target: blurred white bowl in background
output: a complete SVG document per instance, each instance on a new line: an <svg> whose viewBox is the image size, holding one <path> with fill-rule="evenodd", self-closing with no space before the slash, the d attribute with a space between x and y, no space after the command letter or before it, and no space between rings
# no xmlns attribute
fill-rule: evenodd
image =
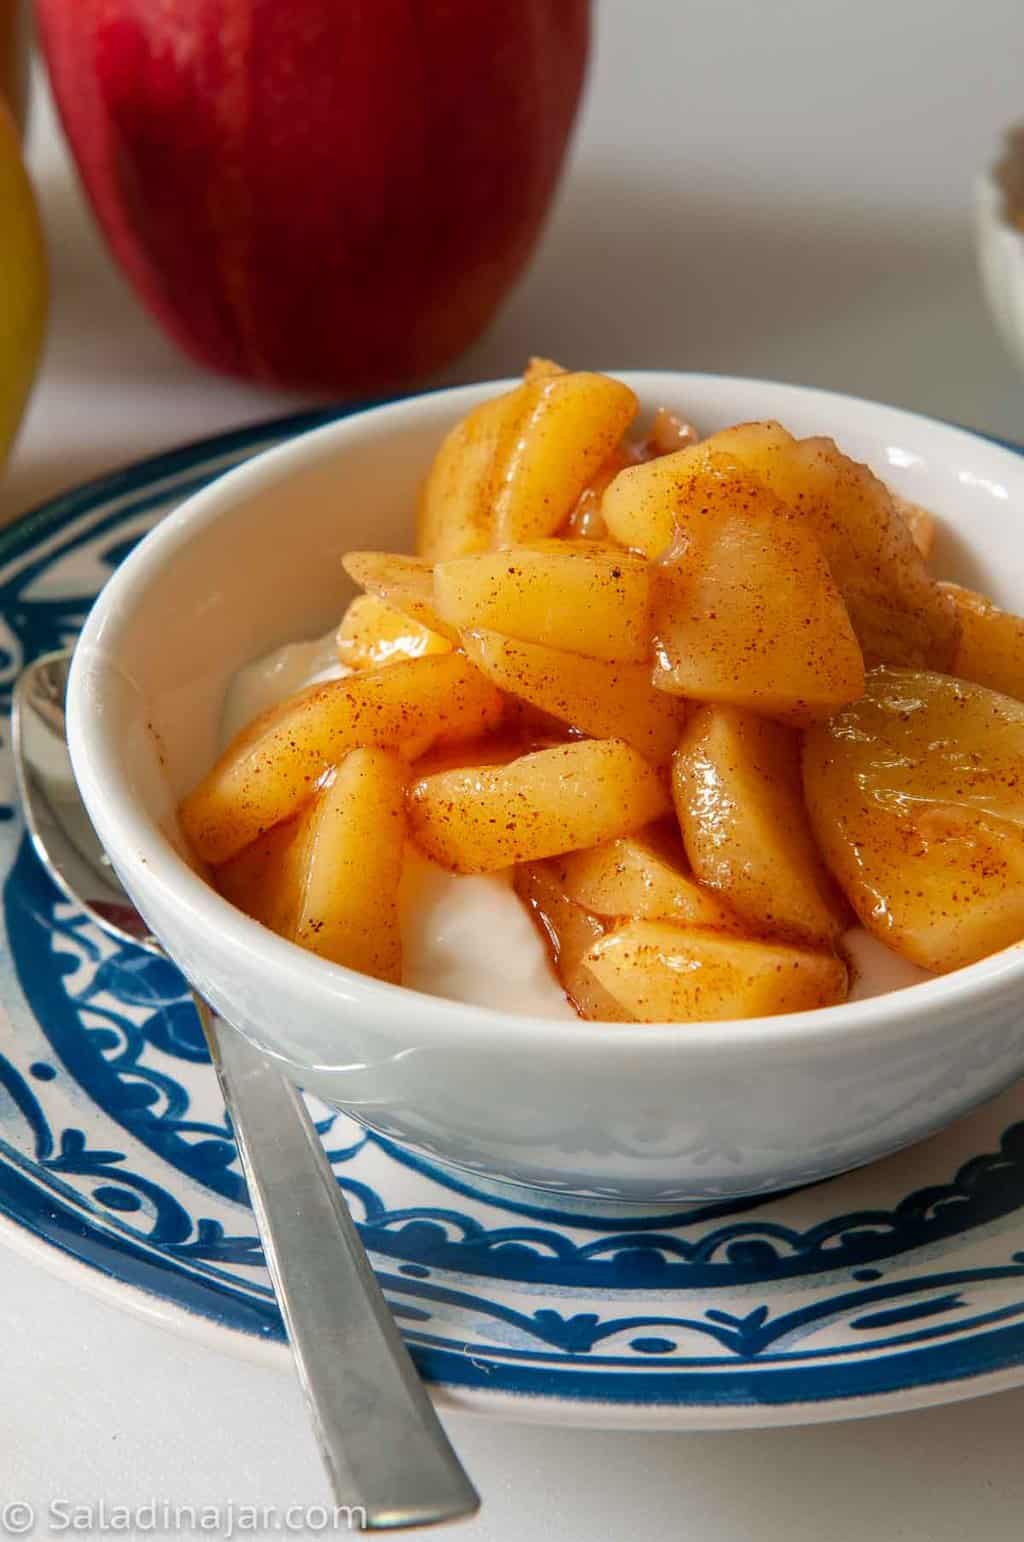
<svg viewBox="0 0 1024 1542"><path fill-rule="evenodd" d="M1001 183L998 167L980 174L975 185L975 229L979 263L986 297L1000 333L1018 364L1024 369L1024 230L1011 223L1007 210L1005 187Z"/></svg>

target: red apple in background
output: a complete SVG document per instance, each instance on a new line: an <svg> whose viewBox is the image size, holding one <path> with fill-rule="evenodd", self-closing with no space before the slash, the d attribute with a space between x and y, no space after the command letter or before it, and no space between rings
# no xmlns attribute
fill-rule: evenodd
<svg viewBox="0 0 1024 1542"><path fill-rule="evenodd" d="M350 392L400 384L433 371L477 337L530 255L557 182L585 73L590 0L37 0L39 28L61 116L96 214L118 261L155 317L190 354L216 369L265 381Z"/></svg>

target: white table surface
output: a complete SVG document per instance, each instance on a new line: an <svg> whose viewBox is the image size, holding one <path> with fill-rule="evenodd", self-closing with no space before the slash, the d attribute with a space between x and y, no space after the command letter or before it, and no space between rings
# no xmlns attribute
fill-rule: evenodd
<svg viewBox="0 0 1024 1542"><path fill-rule="evenodd" d="M958 0L867 0L841 9L817 0L602 0L596 66L570 172L538 261L486 338L447 374L453 381L514 372L532 350L574 363L699 368L807 381L871 395L1024 440L1024 386L993 335L975 282L968 216L971 179L1006 122L1024 113L1018 0L986 0L966 11ZM473 1542L692 1537L711 1542L883 1539L1018 1539L1024 1526L1024 1392L881 1421L762 1433L632 1436L452 1420L455 1438L486 1500L482 1516L458 1531ZM0 1259L0 1499L37 1507L36 1535L46 1536L48 1504L269 1505L325 1504L328 1494L291 1376L217 1355L80 1293L24 1258L4 1252ZM112 270L85 214L44 95L38 98L30 149L50 236L56 294L47 363L13 463L0 489L0 517L9 517L63 487L140 454L302 404L300 399L203 376L165 343Z"/></svg>

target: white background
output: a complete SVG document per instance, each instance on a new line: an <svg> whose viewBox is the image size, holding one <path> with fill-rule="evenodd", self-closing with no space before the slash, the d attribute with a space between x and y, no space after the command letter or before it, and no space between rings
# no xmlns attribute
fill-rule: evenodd
<svg viewBox="0 0 1024 1542"><path fill-rule="evenodd" d="M567 180L536 264L487 337L446 376L462 380L514 372L532 350L573 363L698 368L802 380L875 396L1024 440L1024 387L993 334L975 281L969 223L970 183L1009 121L1024 114L1024 24L1018 0L868 0L842 5L826 0L602 0L591 89ZM714 1542L852 1542L865 1536L926 1542L1019 1538L1024 1530L1024 1393L866 1424L748 1434L627 1436L454 1421L454 1435L486 1499L482 1518L459 1529L468 1542L636 1537ZM0 1255L0 1501L69 1502L310 1504L328 1497L291 1377L224 1358L85 1297L21 1258ZM47 365L0 501L3 516L130 457L301 404L299 399L204 377L166 345L112 270L84 213L45 98L38 99L30 149L50 236L56 295Z"/></svg>

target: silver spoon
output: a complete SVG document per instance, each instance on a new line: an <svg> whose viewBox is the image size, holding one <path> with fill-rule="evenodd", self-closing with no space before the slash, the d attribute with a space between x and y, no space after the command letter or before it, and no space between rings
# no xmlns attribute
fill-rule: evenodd
<svg viewBox="0 0 1024 1542"><path fill-rule="evenodd" d="M312 1420L335 1495L365 1529L409 1527L459 1518L477 1511L480 1499L455 1455L396 1328L298 1089L239 1033L213 1016L203 1000L193 997L232 1124L265 1255ZM65 694L71 655L66 651L40 657L21 674L15 689L12 718L14 761L25 821L37 854L59 887L110 934L164 956L109 863L78 794L66 745Z"/></svg>

